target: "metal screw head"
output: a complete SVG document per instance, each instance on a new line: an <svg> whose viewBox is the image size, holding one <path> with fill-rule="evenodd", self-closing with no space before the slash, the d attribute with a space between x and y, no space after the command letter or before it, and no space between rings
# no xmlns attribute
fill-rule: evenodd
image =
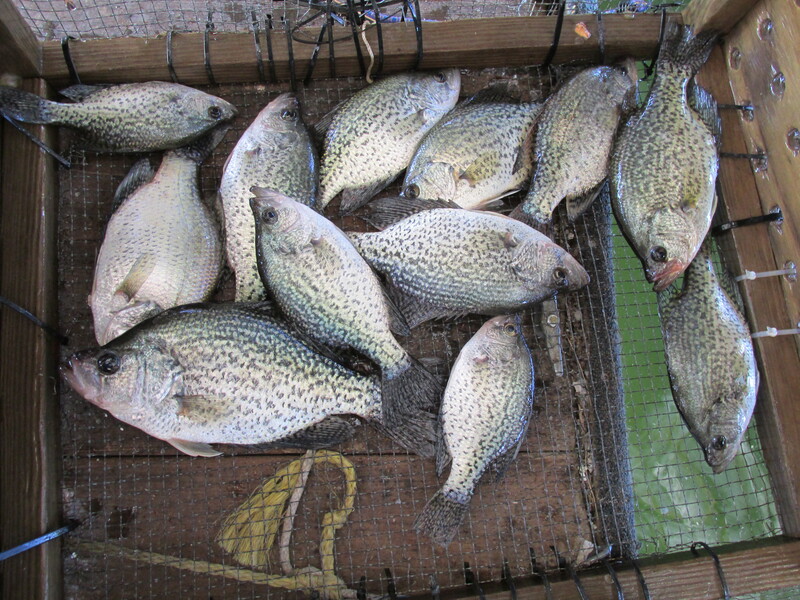
<svg viewBox="0 0 800 600"><path fill-rule="evenodd" d="M741 113L743 119L748 122L752 122L754 119L754 110L750 101L749 100L743 103L749 107L742 110Z"/></svg>
<svg viewBox="0 0 800 600"><path fill-rule="evenodd" d="M547 324L551 327L556 327L559 323L559 319L558 315L552 314L551 314L547 316Z"/></svg>
<svg viewBox="0 0 800 600"><path fill-rule="evenodd" d="M786 142L787 146L794 156L798 156L800 153L800 131L796 128L792 128L794 129L789 130L786 137Z"/></svg>
<svg viewBox="0 0 800 600"><path fill-rule="evenodd" d="M782 97L785 90L785 77L781 72L777 72L773 77L770 84L770 89L773 95L777 96L778 98Z"/></svg>
<svg viewBox="0 0 800 600"><path fill-rule="evenodd" d="M741 52L738 48L735 47L730 50L729 57L729 64L732 69L739 69L741 62L742 57Z"/></svg>
<svg viewBox="0 0 800 600"><path fill-rule="evenodd" d="M751 164L754 172L757 173L766 172L768 168L768 164L767 157L762 148L756 148L754 154L762 155L757 158L751 158Z"/></svg>
<svg viewBox="0 0 800 600"><path fill-rule="evenodd" d="M774 28L772 20L768 17L759 23L758 30L758 34L759 38L765 41L771 41L773 36L773 32Z"/></svg>
<svg viewBox="0 0 800 600"><path fill-rule="evenodd" d="M796 264L792 261L787 261L784 265L783 269L789 270L793 270L795 273L789 273L783 276L791 283L795 283L797 281Z"/></svg>

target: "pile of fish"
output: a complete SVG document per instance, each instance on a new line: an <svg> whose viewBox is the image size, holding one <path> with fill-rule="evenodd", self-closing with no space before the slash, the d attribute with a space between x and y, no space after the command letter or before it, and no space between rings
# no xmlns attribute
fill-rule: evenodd
<svg viewBox="0 0 800 600"><path fill-rule="evenodd" d="M457 69L394 75L357 92L308 131L296 97L283 93L267 105L241 136L223 168L216 206L206 205L199 191L198 169L225 134L236 109L223 100L176 84L152 83L66 90L74 104L53 103L9 88L0 89L0 108L14 119L68 126L92 149L127 152L167 149L157 170L140 160L121 184L98 257L90 301L99 347L76 353L61 367L64 377L84 399L190 455L214 456L214 444L316 448L348 440L362 419L415 453L435 459L440 475L450 462L449 477L416 521L416 528L446 546L455 537L477 483L488 469L500 477L517 455L532 414L534 365L520 326L519 312L535 303L587 286L590 277L576 259L537 228L549 223L558 204L566 198L568 218L579 218L608 179L616 217L660 295L667 360L677 406L716 473L734 458L753 409L758 377L745 320L715 280L706 252L693 264L713 217L719 126L714 100L692 81L715 39L672 24L665 34L650 95L643 107L635 107L636 78L630 68L600 66L579 71L542 104L516 103L499 90L487 90L457 105L461 77ZM423 322L469 314L493 316L461 350L445 386L404 348L402 338ZM377 232L340 231L322 212L341 194L338 210L346 213L368 202L361 215ZM236 280L236 303L206 304L216 286L226 256ZM511 216L479 209L502 207L501 199L519 190L527 193ZM368 201L405 171L400 196ZM671 298L663 290L688 268L682 293ZM372 371L342 358L353 352L371 362Z"/></svg>

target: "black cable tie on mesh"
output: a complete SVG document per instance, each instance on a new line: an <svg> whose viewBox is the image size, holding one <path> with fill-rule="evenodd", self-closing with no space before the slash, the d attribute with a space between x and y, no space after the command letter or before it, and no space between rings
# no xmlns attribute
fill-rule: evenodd
<svg viewBox="0 0 800 600"><path fill-rule="evenodd" d="M659 38L654 55L650 63L646 68L643 79L649 78L652 74L655 68L665 34L667 17L666 19L666 6L661 6L661 14Z"/></svg>
<svg viewBox="0 0 800 600"><path fill-rule="evenodd" d="M389 568L385 568L384 573L388 580L387 587L387 593L390 600L397 600L398 596L397 595L396 585L391 571Z"/></svg>
<svg viewBox="0 0 800 600"><path fill-rule="evenodd" d="M12 301L0 295L0 305L4 305L25 317L43 330L49 335L57 340L62 345L68 345L69 341L67 337L62 334L55 328L47 324L30 312Z"/></svg>
<svg viewBox="0 0 800 600"><path fill-rule="evenodd" d="M560 568L566 570L575 585L581 599L582 600L589 600L589 599L577 573L569 562L560 555L554 546L549 546L555 555Z"/></svg>
<svg viewBox="0 0 800 600"><path fill-rule="evenodd" d="M553 600L552 589L549 579L544 569L541 569L538 565L536 557L533 548L529 548L529 553L532 573L541 580L545 591L546 600Z"/></svg>
<svg viewBox="0 0 800 600"><path fill-rule="evenodd" d="M204 33L203 44L204 64L208 79L210 84L215 85L216 81L214 77L210 59L210 34L214 28L212 17L213 15L212 11L209 11Z"/></svg>
<svg viewBox="0 0 800 600"><path fill-rule="evenodd" d="M441 600L441 590L437 580L434 575L430 575L430 591L432 600Z"/></svg>
<svg viewBox="0 0 800 600"><path fill-rule="evenodd" d="M372 8L375 16L376 24L376 29L378 45L378 58L374 76L377 77L381 75L384 59L384 48L382 32L381 17L377 0L371 0Z"/></svg>
<svg viewBox="0 0 800 600"><path fill-rule="evenodd" d="M699 556L699 552L696 549L697 546L702 546L707 551L714 561L718 576L722 585L723 591L723 596L724 600L730 600L730 594L726 579L718 555L704 542L701 541L697 542L693 542L690 548L691 552L696 556Z"/></svg>
<svg viewBox="0 0 800 600"><path fill-rule="evenodd" d="M638 582L643 596L643 600L652 600L647 584L638 562L636 559L632 559L632 564L637 577Z"/></svg>
<svg viewBox="0 0 800 600"><path fill-rule="evenodd" d="M284 29L286 34L288 54L290 81L291 89L293 93L297 93L297 85L295 65L293 49L293 39L290 20L286 19L284 22Z"/></svg>
<svg viewBox="0 0 800 600"><path fill-rule="evenodd" d="M5 111L0 110L0 114L15 128L41 149L56 160L63 166L68 169L72 168L71 162L39 139L32 133L4 112Z"/></svg>
<svg viewBox="0 0 800 600"><path fill-rule="evenodd" d="M272 84L277 83L277 77L276 73L271 33L273 28L272 14L268 14L265 23L265 34L267 43L268 63L268 67L270 75L270 80Z"/></svg>
<svg viewBox="0 0 800 600"><path fill-rule="evenodd" d="M617 593L617 600L625 600L624 592L623 591L619 580L615 571L609 560L605 558L601 560L605 566L609 574L616 589Z"/></svg>
<svg viewBox="0 0 800 600"><path fill-rule="evenodd" d="M413 0L414 4L411 10L414 23L417 45L417 54L415 64L413 68L415 70L419 69L423 58L423 42L422 21L419 0Z"/></svg>
<svg viewBox="0 0 800 600"><path fill-rule="evenodd" d="M727 222L715 227L711 231L712 235L716 236L736 228L744 227L764 223L777 223L779 224L783 222L783 215L780 207L775 207L772 211L766 214Z"/></svg>
<svg viewBox="0 0 800 600"><path fill-rule="evenodd" d="M366 576L361 576L358 583L357 590L357 600L367 600L366 583Z"/></svg>
<svg viewBox="0 0 800 600"><path fill-rule="evenodd" d="M598 8L596 13L598 36L599 61L601 65L606 65L605 42L605 24L602 15L602 11Z"/></svg>
<svg viewBox="0 0 800 600"><path fill-rule="evenodd" d="M307 87L310 82L324 37L328 26L327 22L324 22L321 28L315 45L311 55L306 73L302 84Z"/></svg>
<svg viewBox="0 0 800 600"><path fill-rule="evenodd" d="M515 583L511 574L509 565L508 560L504 558L501 572L502 580L505 586L509 589L510 595L511 600L517 600L517 592Z"/></svg>
<svg viewBox="0 0 800 600"><path fill-rule="evenodd" d="M739 110L743 112L747 112L754 111L755 108L754 105L746 104L748 105L734 104L718 104L717 108L721 110Z"/></svg>
<svg viewBox="0 0 800 600"><path fill-rule="evenodd" d="M766 154L762 152L752 153L742 153L720 152L719 155L720 158L746 159L755 160L763 160L767 158Z"/></svg>
<svg viewBox="0 0 800 600"><path fill-rule="evenodd" d="M463 566L465 583L469 586L472 586L476 595L477 595L480 600L486 600L485 595L478 581L478 579L473 573L468 562L464 561Z"/></svg>
<svg viewBox="0 0 800 600"><path fill-rule="evenodd" d="M71 56L71 53L69 41L76 38L66 35L61 38L61 46L63 55L70 77L71 83L80 85L81 81Z"/></svg>
<svg viewBox="0 0 800 600"><path fill-rule="evenodd" d="M566 5L566 0L562 0L559 4L557 15L556 27L555 27L553 40L544 61L541 66L543 70L549 67L555 55L560 41Z"/></svg>
<svg viewBox="0 0 800 600"><path fill-rule="evenodd" d="M173 51L172 40L174 32L175 31L171 30L167 32L166 41L166 61L168 69L171 79L173 83L179 83L178 77L174 68L173 57Z"/></svg>
<svg viewBox="0 0 800 600"><path fill-rule="evenodd" d="M262 48L261 48L259 23L254 10L251 13L254 42L259 79L262 83L267 81L266 80L263 63Z"/></svg>
<svg viewBox="0 0 800 600"><path fill-rule="evenodd" d="M358 36L359 32L358 29L360 24L354 6L353 0L347 0L346 2L348 19L351 25L352 35L356 51L356 53L362 77L366 77L366 67Z"/></svg>
<svg viewBox="0 0 800 600"><path fill-rule="evenodd" d="M333 13L331 5L331 0L326 0L326 16L328 28L328 46L329 78L336 78L336 66L334 45L335 47L334 38Z"/></svg>

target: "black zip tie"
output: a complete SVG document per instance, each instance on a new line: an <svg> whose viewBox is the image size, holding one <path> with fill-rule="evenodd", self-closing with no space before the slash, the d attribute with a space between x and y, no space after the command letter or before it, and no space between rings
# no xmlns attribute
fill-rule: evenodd
<svg viewBox="0 0 800 600"><path fill-rule="evenodd" d="M632 563L644 600L652 600L647 584L638 562L636 559L632 559Z"/></svg>
<svg viewBox="0 0 800 600"><path fill-rule="evenodd" d="M476 594L480 600L486 600L485 595L477 579L473 573L468 562L465 561L463 564L465 584L473 587Z"/></svg>
<svg viewBox="0 0 800 600"><path fill-rule="evenodd" d="M598 8L596 12L598 35L599 61L601 65L606 65L605 42L605 25L602 16L602 11Z"/></svg>
<svg viewBox="0 0 800 600"><path fill-rule="evenodd" d="M378 49L378 58L374 76L376 77L380 76L382 71L384 58L384 48L382 32L381 18L378 4L376 0L371 0L373 11L375 15L377 33Z"/></svg>
<svg viewBox="0 0 800 600"><path fill-rule="evenodd" d="M387 593L390 599L391 600L397 600L398 597L395 582L391 570L385 567L384 572L388 580L387 587Z"/></svg>
<svg viewBox="0 0 800 600"><path fill-rule="evenodd" d="M71 521L66 525L60 528L42 535L29 541L9 549L0 553L0 562L17 555L25 551L29 550L49 541L55 539L68 533L75 529L79 523L75 521Z"/></svg>
<svg viewBox="0 0 800 600"><path fill-rule="evenodd" d="M268 13L265 23L265 34L267 43L268 61L268 67L270 75L271 83L277 83L277 77L276 73L271 34L273 27L272 15Z"/></svg>
<svg viewBox="0 0 800 600"><path fill-rule="evenodd" d="M328 28L328 48L329 54L328 58L329 66L329 78L336 78L336 66L334 46L335 46L333 20L333 14L331 4L331 0L326 0L326 12Z"/></svg>
<svg viewBox="0 0 800 600"><path fill-rule="evenodd" d="M419 2L419 0L414 0L414 3L412 11L412 15L414 23L417 45L417 55L414 67L412 68L415 70L419 69L423 58L423 40L422 25L421 12Z"/></svg>
<svg viewBox="0 0 800 600"><path fill-rule="evenodd" d="M701 542L693 542L690 548L691 552L696 556L699 556L699 552L696 549L697 546L701 546L709 553L713 560L723 589L723 596L724 600L730 600L730 593L719 558L715 552L704 542L700 541Z"/></svg>
<svg viewBox="0 0 800 600"><path fill-rule="evenodd" d="M441 590L437 580L434 575L430 575L430 580L429 578L430 586L430 591L432 600L441 600Z"/></svg>
<svg viewBox="0 0 800 600"><path fill-rule="evenodd" d="M348 19L350 21L353 40L362 77L366 77L366 67L358 36L358 27L360 24L353 4L353 0L346 0Z"/></svg>
<svg viewBox="0 0 800 600"><path fill-rule="evenodd" d="M556 25L553 40L547 55L541 66L542 69L547 69L552 62L557 50L562 30L566 4L566 0L561 0L558 8Z"/></svg>
<svg viewBox="0 0 800 600"><path fill-rule="evenodd" d="M72 166L70 161L62 156L39 139L33 134L3 111L0 109L0 114L15 128L19 131L46 153L55 159L68 170Z"/></svg>
<svg viewBox="0 0 800 600"><path fill-rule="evenodd" d="M659 38L654 56L649 65L647 65L643 79L646 79L650 77L654 71L663 41L666 28L666 9L665 5L661 5L661 14Z"/></svg>
<svg viewBox="0 0 800 600"><path fill-rule="evenodd" d="M173 83L179 83L178 77L174 68L173 59L173 53L172 40L174 31L170 30L167 34L166 39L166 60L168 69L171 79Z"/></svg>
<svg viewBox="0 0 800 600"><path fill-rule="evenodd" d="M753 160L763 160L767 158L766 154L762 152L758 153L742 153L720 152L719 155L720 158L748 159Z"/></svg>
<svg viewBox="0 0 800 600"><path fill-rule="evenodd" d="M538 565L533 548L529 548L529 553L532 573L541 580L542 583L545 590L545 594L546 600L553 600L552 589L549 579L544 569L541 569Z"/></svg>
<svg viewBox="0 0 800 600"><path fill-rule="evenodd" d="M71 53L69 41L76 38L66 35L61 38L61 46L64 59L67 66L72 85L76 84L80 85L81 81L71 56Z"/></svg>
<svg viewBox="0 0 800 600"><path fill-rule="evenodd" d="M614 585L616 589L617 593L617 600L625 600L624 594L619 580L615 571L613 567L610 562L605 558L601 561L606 567Z"/></svg>
<svg viewBox="0 0 800 600"><path fill-rule="evenodd" d="M209 11L204 33L203 44L204 63L207 76L210 84L215 85L216 81L213 74L210 58L210 34L214 28L212 17L213 15L212 11Z"/></svg>
<svg viewBox="0 0 800 600"><path fill-rule="evenodd" d="M284 30L286 34L287 41L290 83L291 89L293 93L297 93L297 86L293 48L293 41L290 20L287 18L284 22Z"/></svg>
<svg viewBox="0 0 800 600"><path fill-rule="evenodd" d="M69 341L67 337L62 334L55 328L47 324L30 312L12 301L0 295L0 305L4 305L20 314L28 319L58 341L62 345L68 345Z"/></svg>
<svg viewBox="0 0 800 600"><path fill-rule="evenodd" d="M510 596L511 600L517 600L517 592L515 583L511 574L509 565L507 559L504 558L503 563L501 574L503 583L507 586L510 592Z"/></svg>
<svg viewBox="0 0 800 600"><path fill-rule="evenodd" d="M748 105L732 104L718 104L716 108L723 110L727 109L728 110L739 110L745 112L754 111L755 107L752 105L746 104Z"/></svg>
<svg viewBox="0 0 800 600"><path fill-rule="evenodd" d="M263 63L262 48L261 49L259 23L254 10L251 13L254 41L259 79L262 83L267 81L266 80Z"/></svg>
<svg viewBox="0 0 800 600"><path fill-rule="evenodd" d="M316 44L314 47L303 82L303 86L307 86L310 82L324 37L327 29L327 21L322 26L319 33Z"/></svg>
<svg viewBox="0 0 800 600"><path fill-rule="evenodd" d="M367 600L366 585L366 576L361 576L358 583L357 590L357 600Z"/></svg>
<svg viewBox="0 0 800 600"><path fill-rule="evenodd" d="M577 573L571 565L566 559L562 558L554 546L549 546L555 555L560 568L565 569L575 585L580 596L581 600L589 600L589 599Z"/></svg>
<svg viewBox="0 0 800 600"><path fill-rule="evenodd" d="M783 215L780 208L776 207L776 211L765 214L724 223L712 229L711 234L716 236L736 228L744 227L764 223L783 223Z"/></svg>

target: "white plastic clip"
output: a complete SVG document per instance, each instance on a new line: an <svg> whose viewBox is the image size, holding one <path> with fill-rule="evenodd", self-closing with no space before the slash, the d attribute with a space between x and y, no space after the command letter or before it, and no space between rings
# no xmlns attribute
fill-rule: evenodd
<svg viewBox="0 0 800 600"><path fill-rule="evenodd" d="M797 277L797 270L795 266L783 269L760 272L756 272L749 270L745 270L744 274L735 277L735 281L739 282L745 280L753 280L758 278L778 276L785 275L791 277Z"/></svg>
<svg viewBox="0 0 800 600"><path fill-rule="evenodd" d="M756 332L751 335L752 338L769 337L775 337L781 335L795 335L800 334L800 321L795 328L789 329L779 330L773 327L767 327L764 331Z"/></svg>

